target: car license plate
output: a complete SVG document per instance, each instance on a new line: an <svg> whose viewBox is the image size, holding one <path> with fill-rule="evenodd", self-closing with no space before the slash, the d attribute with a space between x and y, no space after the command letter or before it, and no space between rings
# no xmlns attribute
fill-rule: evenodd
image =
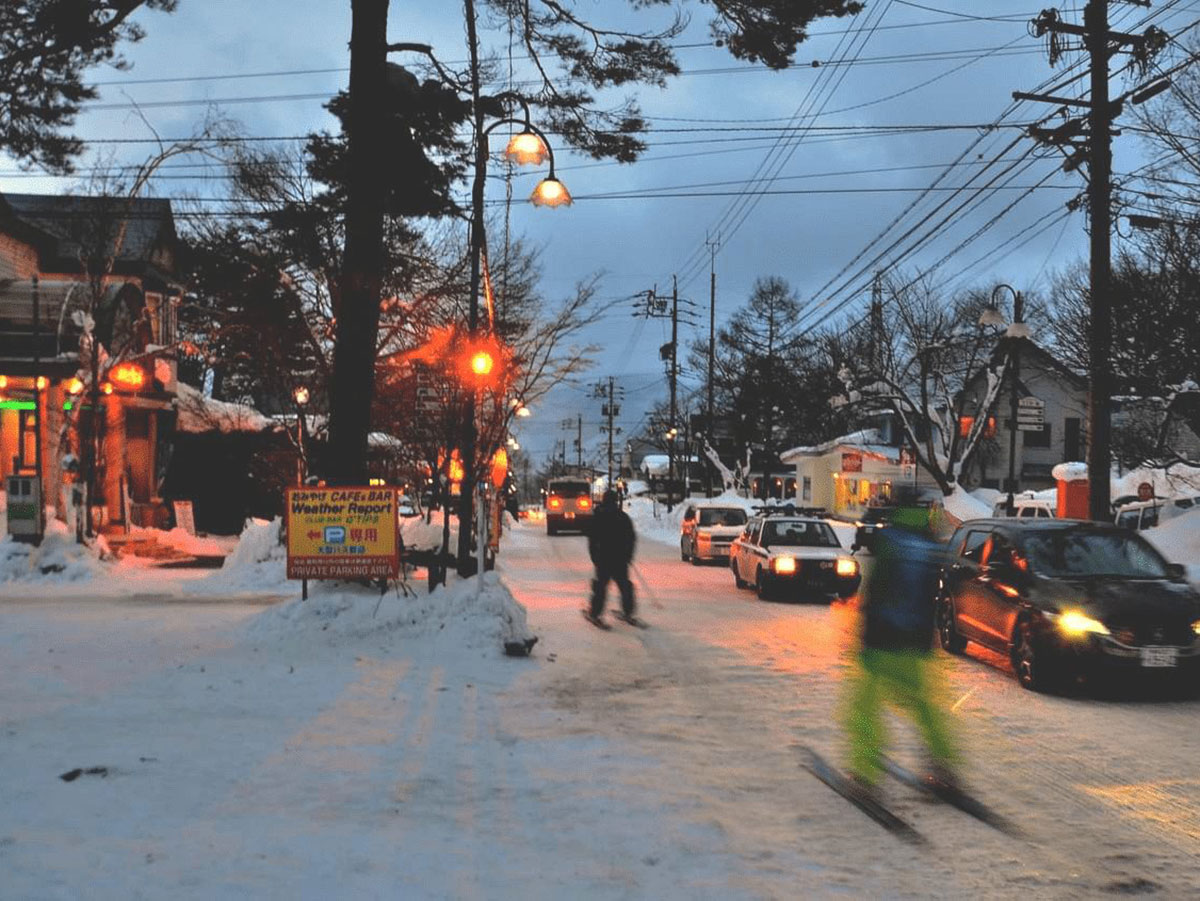
<svg viewBox="0 0 1200 901"><path fill-rule="evenodd" d="M1145 667L1176 667L1178 653L1175 647L1146 646L1141 648L1141 665Z"/></svg>

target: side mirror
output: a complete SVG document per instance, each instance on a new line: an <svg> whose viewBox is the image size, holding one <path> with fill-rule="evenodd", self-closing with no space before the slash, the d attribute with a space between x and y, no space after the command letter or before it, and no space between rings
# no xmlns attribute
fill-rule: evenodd
<svg viewBox="0 0 1200 901"><path fill-rule="evenodd" d="M1173 581L1182 581L1186 575L1186 571L1184 565L1176 563L1167 563L1167 571L1169 578Z"/></svg>

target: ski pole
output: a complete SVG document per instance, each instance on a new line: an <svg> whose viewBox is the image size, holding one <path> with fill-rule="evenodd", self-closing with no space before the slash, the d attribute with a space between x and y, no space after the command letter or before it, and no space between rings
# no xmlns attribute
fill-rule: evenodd
<svg viewBox="0 0 1200 901"><path fill-rule="evenodd" d="M645 594L650 601L651 605L657 609L663 609L664 605L660 603L642 574L639 568L631 562L630 567L635 574Z"/></svg>

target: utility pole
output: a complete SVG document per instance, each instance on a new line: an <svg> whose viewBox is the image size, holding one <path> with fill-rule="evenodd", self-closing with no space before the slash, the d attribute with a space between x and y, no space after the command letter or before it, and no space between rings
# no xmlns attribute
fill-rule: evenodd
<svg viewBox="0 0 1200 901"><path fill-rule="evenodd" d="M705 439L715 451L714 424L714 378L715 356L715 314L716 292L715 255L720 243L719 233L715 240L709 240L706 236L706 243L710 251L710 312L708 356ZM706 488L706 497L711 498L713 494L714 467L705 454Z"/></svg>
<svg viewBox="0 0 1200 901"><path fill-rule="evenodd" d="M1090 218L1090 322L1089 345L1090 372L1088 414L1090 439L1088 461L1089 491L1089 516L1096 521L1111 520L1111 422L1110 399L1112 395L1111 335L1111 175L1112 163L1111 134L1112 112L1109 102L1109 75L1108 0L1090 0L1084 10L1085 43L1091 59L1090 162L1089 204Z"/></svg>
<svg viewBox="0 0 1200 901"><path fill-rule="evenodd" d="M676 422L677 414L677 346L680 298L678 294L677 279L674 275L672 297L669 310L665 298L658 298L655 288L642 292L637 297L646 299L644 309L635 311L634 315L649 318L665 318L669 316L671 320L671 341L660 347L660 359L668 363L669 401L669 420L666 431L668 458L668 486L666 504L669 512L673 505L673 494L672 487L675 469L675 439L678 433ZM685 306L691 302L684 299Z"/></svg>
<svg viewBox="0 0 1200 901"><path fill-rule="evenodd" d="M1083 26L1062 22L1056 9L1044 10L1031 22L1034 36L1050 35L1050 61L1053 66L1062 50L1061 34L1081 38L1090 58L1090 98L1086 100L1013 92L1014 99L1040 101L1062 105L1066 111L1072 106L1087 107L1087 120L1071 119L1054 128L1030 128L1030 134L1042 143L1059 146L1066 158L1062 167L1069 172L1086 159L1089 167L1087 197L1090 231L1090 271L1088 429L1089 516L1096 521L1111 521L1111 478L1112 316L1111 312L1112 150L1113 119L1122 111L1123 99L1109 101L1109 57L1119 49L1128 48L1145 69L1151 57L1169 40L1167 34L1152 26L1140 35L1109 31L1108 0L1087 0ZM1124 0L1133 5L1149 7L1149 0ZM1084 144L1075 140L1081 135L1087 135Z"/></svg>
<svg viewBox="0 0 1200 901"><path fill-rule="evenodd" d="M577 453L577 468L582 473L582 415L577 413L577 436L575 442Z"/></svg>
<svg viewBox="0 0 1200 901"><path fill-rule="evenodd" d="M614 426L614 418L619 415L620 409L616 402L618 394L614 377L608 376L606 385L603 381L594 387L593 397L605 399L601 412L606 419L606 425L601 427L607 434L607 480L606 485L610 490L613 486L614 436L620 433L620 429Z"/></svg>

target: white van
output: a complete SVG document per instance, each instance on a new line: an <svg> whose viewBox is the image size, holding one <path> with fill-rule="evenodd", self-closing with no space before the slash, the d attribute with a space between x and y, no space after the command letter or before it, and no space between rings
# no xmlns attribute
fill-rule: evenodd
<svg viewBox="0 0 1200 901"><path fill-rule="evenodd" d="M1124 504L1118 508L1114 521L1118 526L1137 531L1155 527L1161 523L1194 509L1200 505L1200 497L1185 497L1173 499L1161 498Z"/></svg>

